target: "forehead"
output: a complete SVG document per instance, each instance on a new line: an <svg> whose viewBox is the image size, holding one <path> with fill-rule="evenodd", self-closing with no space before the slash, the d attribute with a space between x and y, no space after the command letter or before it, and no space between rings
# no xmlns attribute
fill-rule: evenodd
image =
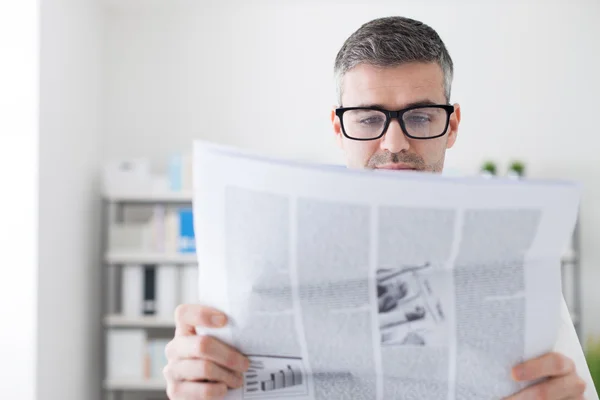
<svg viewBox="0 0 600 400"><path fill-rule="evenodd" d="M378 67L366 64L359 64L345 74L342 83L342 104L347 107L369 105L381 105L391 109L399 109L411 103L423 101L432 101L438 103L445 103L444 82L442 69L435 63L409 63L391 67Z"/></svg>

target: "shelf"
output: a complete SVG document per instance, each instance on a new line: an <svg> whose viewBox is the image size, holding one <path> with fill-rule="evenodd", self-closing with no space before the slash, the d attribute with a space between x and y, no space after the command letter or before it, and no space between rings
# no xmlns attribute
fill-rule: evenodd
<svg viewBox="0 0 600 400"><path fill-rule="evenodd" d="M139 251L110 251L105 256L105 261L109 264L187 264L197 264L197 257L195 253L166 253Z"/></svg>
<svg viewBox="0 0 600 400"><path fill-rule="evenodd" d="M161 0L103 0L101 3L107 10L115 12L144 12L148 10L172 11L173 8L176 2Z"/></svg>
<svg viewBox="0 0 600 400"><path fill-rule="evenodd" d="M175 328L175 321L162 317L146 316L134 317L118 315L107 315L104 319L104 326L116 328Z"/></svg>
<svg viewBox="0 0 600 400"><path fill-rule="evenodd" d="M193 199L193 195L191 191L183 191L179 192L173 191L150 191L146 192L140 191L134 191L130 192L119 192L105 193L104 197L108 202L123 203L191 203Z"/></svg>
<svg viewBox="0 0 600 400"><path fill-rule="evenodd" d="M148 380L140 379L109 379L104 382L104 388L108 390L131 391L162 391L166 390L166 381L159 379Z"/></svg>

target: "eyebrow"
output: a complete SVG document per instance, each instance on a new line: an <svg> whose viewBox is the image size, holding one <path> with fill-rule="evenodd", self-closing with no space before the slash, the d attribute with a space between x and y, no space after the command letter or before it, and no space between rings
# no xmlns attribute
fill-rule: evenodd
<svg viewBox="0 0 600 400"><path fill-rule="evenodd" d="M404 105L401 109L412 107L426 106L437 105L441 103L436 102L426 99L418 101L409 103ZM371 107L380 108L385 110L389 109L387 107L381 104L373 103L361 103L355 106L356 107Z"/></svg>

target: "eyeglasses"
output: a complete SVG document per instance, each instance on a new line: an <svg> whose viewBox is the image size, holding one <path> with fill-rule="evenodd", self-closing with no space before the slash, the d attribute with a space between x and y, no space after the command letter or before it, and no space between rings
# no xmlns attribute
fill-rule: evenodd
<svg viewBox="0 0 600 400"><path fill-rule="evenodd" d="M454 107L450 105L429 105L425 106L414 106L396 111L391 111L376 107L342 107L336 109L336 115L340 118L342 131L345 136L350 139L363 141L379 139L385 134L392 119L397 118L405 136L414 139L435 139L446 134L449 124L450 117L454 111Z"/></svg>

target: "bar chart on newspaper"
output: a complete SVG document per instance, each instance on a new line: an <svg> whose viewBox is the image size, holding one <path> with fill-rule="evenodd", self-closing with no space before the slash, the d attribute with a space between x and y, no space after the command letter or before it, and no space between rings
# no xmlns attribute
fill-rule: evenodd
<svg viewBox="0 0 600 400"><path fill-rule="evenodd" d="M271 357L259 356L249 356L251 362L250 367L244 375L245 380L243 394L243 399L267 398L271 397L278 398L304 396L308 395L308 387L304 369L300 358Z"/></svg>

